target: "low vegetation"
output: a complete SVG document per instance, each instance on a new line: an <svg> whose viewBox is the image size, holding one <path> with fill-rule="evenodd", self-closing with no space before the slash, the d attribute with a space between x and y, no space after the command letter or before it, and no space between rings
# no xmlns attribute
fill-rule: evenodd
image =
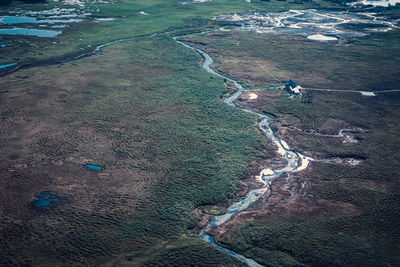
<svg viewBox="0 0 400 267"><path fill-rule="evenodd" d="M57 66L20 71L2 80L2 86L10 91L2 96L2 167L4 174L2 193L3 213L2 264L10 265L54 263L61 264L99 264L116 254L145 251L162 243L166 250L159 250L155 260L163 261L171 249L168 244L174 240L183 240L179 249L188 253L170 252L182 261L193 251L192 261L222 263L227 257L204 246L200 248L200 241L185 241L187 230L197 226L197 217L192 212L197 206L223 201L234 196L240 178L246 177L257 148L264 145L254 126L255 118L225 105L219 97L224 90L223 81L215 78L199 68L200 57L191 51L175 43L172 39L162 37L143 39L122 43L106 49L103 56ZM54 209L34 210L29 202L42 191L52 191L68 202ZM106 167L102 173L91 172L82 165L88 162ZM27 163L22 169L17 164Z"/></svg>

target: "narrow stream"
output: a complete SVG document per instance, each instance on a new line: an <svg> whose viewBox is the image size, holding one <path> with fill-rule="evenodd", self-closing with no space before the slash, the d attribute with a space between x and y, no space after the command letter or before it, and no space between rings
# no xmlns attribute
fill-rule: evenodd
<svg viewBox="0 0 400 267"><path fill-rule="evenodd" d="M286 142L279 140L274 134L269 125L269 117L259 113L243 108L235 106L235 102L245 89L236 81L218 73L211 68L213 61L211 57L205 52L176 39L178 37L172 37L176 42L199 53L203 57L204 61L202 67L210 73L228 81L232 82L238 91L224 100L225 103L231 106L239 108L244 111L256 115L262 119L258 126L265 136L273 141L277 148L277 152L286 159L287 164L284 168L276 170L268 169L263 169L258 176L260 182L261 182L265 185L261 188L250 191L243 197L229 207L225 214L214 216L209 224L203 229L199 235L200 238L211 244L218 249L234 257L251 266L263 266L252 259L247 258L242 255L227 249L217 244L212 236L205 233L206 230L213 226L219 226L230 220L232 216L248 208L251 204L255 202L265 193L269 190L271 181L284 173L293 172L304 170L312 159L301 154L290 150Z"/></svg>
<svg viewBox="0 0 400 267"><path fill-rule="evenodd" d="M0 69L5 69L5 71L0 73L0 78L22 69L37 67L41 66L50 65L60 64L78 60L85 58L92 57L102 54L101 53L102 48L118 43L128 41L143 37L150 36L152 35L144 35L128 38L116 39L118 40L108 42L97 46L93 49L88 52L85 52L76 56L64 59L57 59L53 61L49 62L46 61L42 62L38 62L31 64L21 64L15 63L0 65Z"/></svg>

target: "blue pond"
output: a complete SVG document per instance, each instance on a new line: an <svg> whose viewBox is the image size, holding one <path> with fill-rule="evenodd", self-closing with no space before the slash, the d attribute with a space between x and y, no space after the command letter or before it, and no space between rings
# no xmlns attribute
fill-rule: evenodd
<svg viewBox="0 0 400 267"><path fill-rule="evenodd" d="M0 29L0 35L4 34L7 35L25 35L29 36L46 37L54 37L62 33L61 31L43 30L27 28L13 28L11 29Z"/></svg>
<svg viewBox="0 0 400 267"><path fill-rule="evenodd" d="M11 64L0 65L0 69L7 68L15 65L18 63L9 63Z"/></svg>
<svg viewBox="0 0 400 267"><path fill-rule="evenodd" d="M86 167L91 170L98 172L102 172L104 168L104 167L91 164L85 164Z"/></svg>
<svg viewBox="0 0 400 267"><path fill-rule="evenodd" d="M51 24L60 23L69 23L80 22L83 20L81 19L73 19L69 18L65 19L42 19L38 20L38 19L33 17L17 16L4 16L0 17L0 23L9 25L13 24L17 24L30 23L28 24L36 23L34 24L41 23L47 23Z"/></svg>
<svg viewBox="0 0 400 267"><path fill-rule="evenodd" d="M52 206L57 205L60 203L58 196L47 191L40 193L39 199L33 202L33 206L36 208L48 208Z"/></svg>
<svg viewBox="0 0 400 267"><path fill-rule="evenodd" d="M0 18L0 23L6 24L10 24L27 23L38 23L38 21L37 19L33 17L15 16L3 16L1 17Z"/></svg>

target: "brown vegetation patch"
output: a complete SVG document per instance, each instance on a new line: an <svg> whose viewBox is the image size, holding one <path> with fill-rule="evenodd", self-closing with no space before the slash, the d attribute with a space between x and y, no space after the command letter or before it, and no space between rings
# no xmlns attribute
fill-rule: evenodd
<svg viewBox="0 0 400 267"><path fill-rule="evenodd" d="M257 89L253 89L255 90L246 90L238 99L237 104L242 107L261 113L263 112L263 107L266 105L273 105L275 101L276 101L283 97L288 97L284 95L280 91ZM251 99L251 94L255 94L257 95L257 99ZM269 114L270 116L274 116L274 114Z"/></svg>
<svg viewBox="0 0 400 267"><path fill-rule="evenodd" d="M115 213L119 216L134 216L141 199L148 197L151 188L161 174L147 169L150 164L143 155L146 151L146 140L141 134L139 128L130 130L125 128L126 120L131 121L131 126L147 124L145 116L140 116L136 109L126 110L126 104L113 96L109 91L117 89L95 82L101 72L105 57L82 60L81 66L70 67L76 63L53 66L42 72L34 68L20 71L0 80L0 87L8 88L9 92L2 95L0 102L2 107L0 134L1 145L0 168L2 178L0 190L0 200L2 204L0 225L5 228L10 222L29 221L37 216L31 205L41 191L50 191L67 200L67 204L59 206L60 211L70 206L80 210L105 214ZM127 113L123 120L115 120L114 129L106 128L104 120L111 119L118 109L123 110L118 116ZM101 114L108 117L98 117L91 121L85 113L85 109L90 112L89 116L96 112L96 106L102 109L110 108L110 112ZM104 173L96 173L84 167L85 162L105 166ZM84 64L91 64L91 70L86 69ZM120 86L127 88L128 83ZM155 109L154 115L160 112ZM134 73L131 67L130 74Z"/></svg>
<svg viewBox="0 0 400 267"><path fill-rule="evenodd" d="M313 180L317 178L313 176L311 168L306 171L300 173L285 175L277 179L272 182L270 191L265 194L250 208L236 215L228 222L220 226L211 228L209 232L215 236L217 240L222 240L227 238L236 230L245 223L256 219L264 221L267 224L278 224L302 218L310 220L325 217L348 216L355 216L360 214L361 212L357 207L347 202L328 200L319 196L315 190ZM317 179L319 187L321 184L321 180Z"/></svg>
<svg viewBox="0 0 400 267"><path fill-rule="evenodd" d="M379 192L383 193L387 192L394 187L392 183L384 182L372 181L374 180L357 179L353 178L352 180L351 178L351 182L363 188L369 189L370 190ZM348 183L349 182L345 179L341 179L340 182L344 183Z"/></svg>

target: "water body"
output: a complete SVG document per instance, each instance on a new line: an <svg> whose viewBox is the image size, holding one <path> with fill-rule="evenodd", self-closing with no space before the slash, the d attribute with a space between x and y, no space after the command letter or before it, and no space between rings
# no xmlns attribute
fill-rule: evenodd
<svg viewBox="0 0 400 267"><path fill-rule="evenodd" d="M237 253L227 249L217 244L212 236L205 233L211 227L221 225L230 220L232 216L248 208L251 204L255 202L265 193L269 190L270 182L285 173L298 171L306 169L309 162L312 159L298 153L290 150L287 144L276 137L269 125L269 117L241 107L240 109L244 111L256 115L262 119L258 126L259 128L267 138L272 140L276 147L278 152L287 162L286 166L278 170L266 169L262 170L259 175L260 180L264 185L263 187L250 191L243 197L229 207L228 208L225 214L214 216L209 224L203 229L199 235L200 238L211 244L218 249L234 257L251 266L260 267L261 265L253 260L245 257ZM235 102L245 89L236 81L230 78L216 72L210 67L213 62L212 58L205 52L178 40L177 41L175 36L173 39L178 43L199 53L204 59L202 66L206 71L216 76L229 81L232 82L238 91L231 96L225 99L224 102L230 106L239 108L235 104Z"/></svg>
<svg viewBox="0 0 400 267"><path fill-rule="evenodd" d="M0 65L0 69L2 69L17 65L17 63L9 63L11 64Z"/></svg>
<svg viewBox="0 0 400 267"><path fill-rule="evenodd" d="M35 208L48 208L52 206L57 205L61 202L60 201L57 195L54 194L47 191L40 193L39 199L35 201L32 203Z"/></svg>
<svg viewBox="0 0 400 267"><path fill-rule="evenodd" d="M1 16L0 19L0 23L5 24L11 24L28 23L38 23L36 18L32 17L18 16Z"/></svg>
<svg viewBox="0 0 400 267"><path fill-rule="evenodd" d="M104 167L96 165L90 164L85 164L85 168L86 167L90 170L98 172L102 172L104 168Z"/></svg>
<svg viewBox="0 0 400 267"><path fill-rule="evenodd" d="M3 16L1 17L0 18L0 23L9 25L16 24L33 24L44 23L48 24L65 23L75 23L80 22L83 20L74 18L76 19L71 18L65 19L38 19L34 17L18 16Z"/></svg>
<svg viewBox="0 0 400 267"><path fill-rule="evenodd" d="M15 11L9 11L7 16L0 16L0 25L8 25L29 24L38 25L39 27L62 28L68 27L68 24L82 22L84 18L91 14L82 9L70 8L53 8L53 9L34 11L29 10ZM0 34L11 35L21 35L43 37L54 37L62 33L61 31L38 29L32 28L31 26L27 27L6 28L0 29Z"/></svg>
<svg viewBox="0 0 400 267"><path fill-rule="evenodd" d="M34 36L48 38L54 37L62 33L61 31L46 30L42 30L29 28L14 28L10 29L0 29L0 35L17 35Z"/></svg>

